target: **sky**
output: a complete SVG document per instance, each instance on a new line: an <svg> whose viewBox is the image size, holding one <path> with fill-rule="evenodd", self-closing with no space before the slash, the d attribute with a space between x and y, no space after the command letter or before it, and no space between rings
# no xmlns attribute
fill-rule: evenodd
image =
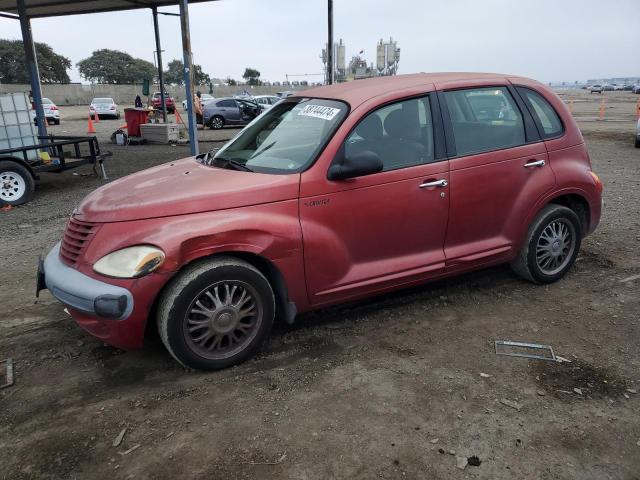
<svg viewBox="0 0 640 480"><path fill-rule="evenodd" d="M368 62L375 62L375 46L380 39L394 38L401 49L398 73L449 71L475 71L507 73L531 77L544 82L574 81L612 77L640 77L639 36L640 0L451 0L435 2L424 0L334 0L334 41L345 40L347 60L362 49ZM321 50L327 39L327 0L221 0L190 5L191 33L194 59L211 77L240 79L246 66L258 69L263 80L285 80L285 75L322 74ZM57 52L71 59L74 67L69 73L73 81L82 81L74 64L90 55L92 51L103 48L123 50L137 57L153 62L155 49L152 17L149 9L131 11L32 20L34 40L50 44ZM183 59L178 17L159 16L164 64L175 58ZM0 38L20 39L20 29L17 21L0 18ZM291 80L322 81L322 76L290 77ZM177 12L176 7L161 10Z"/></svg>

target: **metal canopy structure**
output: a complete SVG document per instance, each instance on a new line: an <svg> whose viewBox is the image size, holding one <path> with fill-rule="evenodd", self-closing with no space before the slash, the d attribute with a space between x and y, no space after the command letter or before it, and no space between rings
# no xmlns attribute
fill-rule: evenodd
<svg viewBox="0 0 640 480"><path fill-rule="evenodd" d="M148 8L152 10L153 15L163 117L166 122L166 107L164 97L165 92L163 83L161 49L157 15L159 7L179 5L180 11L179 15L182 36L184 75L188 115L188 125L191 153L196 156L199 152L197 137L197 127L193 101L193 76L188 7L189 3L202 3L215 0L54 0L0 0L0 17L19 20L20 22L26 58L39 132L39 136L47 136L46 121L42 104L42 95L34 41L32 36L30 20L34 18L38 18L110 12ZM333 13L333 0L327 0L328 12L328 74L328 83L333 83Z"/></svg>
<svg viewBox="0 0 640 480"><path fill-rule="evenodd" d="M145 8L172 6L178 5L180 2L175 0L171 1L163 0L25 0L26 15L30 18L39 18L57 16L98 13ZM19 14L18 1L13 0L0 0L0 11L15 15ZM190 0L190 3L196 3L213 0Z"/></svg>
<svg viewBox="0 0 640 480"><path fill-rule="evenodd" d="M32 35L30 22L32 18L40 18L71 15L109 12L147 8L151 9L153 14L156 46L158 54L158 65L163 116L166 121L166 107L164 99L165 90L162 80L162 70L160 38L157 19L158 7L179 5L180 9L179 16L182 36L184 75L188 115L188 127L191 153L196 156L199 152L197 134L197 127L193 103L193 80L192 59L189 24L188 4L216 0L175 0L171 1L163 0L0 0L0 17L18 19L20 22L26 58L36 115L39 135L43 137L47 135L45 118L42 103L42 95L34 41Z"/></svg>

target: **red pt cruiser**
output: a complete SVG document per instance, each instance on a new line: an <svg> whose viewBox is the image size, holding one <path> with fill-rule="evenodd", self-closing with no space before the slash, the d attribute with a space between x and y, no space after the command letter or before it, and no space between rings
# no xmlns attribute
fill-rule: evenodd
<svg viewBox="0 0 640 480"><path fill-rule="evenodd" d="M257 118L219 151L164 164L112 182L89 195L73 213L60 244L54 247L39 268L38 288L46 288L67 307L79 326L107 343L125 349L141 348L147 323L155 322L168 351L182 364L197 369L219 369L239 363L254 354L268 335L276 316L290 323L299 313L509 261L518 275L538 284L558 281L574 263L583 237L595 229L600 219L602 183L592 170L581 132L562 101L544 85L526 78L492 74L442 73L379 78L311 89L285 99Z"/></svg>

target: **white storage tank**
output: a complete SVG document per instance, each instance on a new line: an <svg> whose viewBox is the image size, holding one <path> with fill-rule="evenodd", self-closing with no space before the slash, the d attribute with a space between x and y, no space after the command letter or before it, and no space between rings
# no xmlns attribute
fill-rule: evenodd
<svg viewBox="0 0 640 480"><path fill-rule="evenodd" d="M10 93L0 95L0 150L34 145L38 143L37 137L37 133L31 113L31 104L26 93ZM35 150L27 151L27 158L30 160L37 160L39 153Z"/></svg>

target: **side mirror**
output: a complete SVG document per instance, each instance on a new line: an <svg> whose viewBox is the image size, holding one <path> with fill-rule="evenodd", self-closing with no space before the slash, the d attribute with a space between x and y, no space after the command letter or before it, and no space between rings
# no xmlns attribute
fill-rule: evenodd
<svg viewBox="0 0 640 480"><path fill-rule="evenodd" d="M340 180L362 176L377 173L383 170L383 163L379 156L374 152L367 150L358 153L350 157L343 157L341 161L332 165L329 169L327 176L329 180Z"/></svg>

